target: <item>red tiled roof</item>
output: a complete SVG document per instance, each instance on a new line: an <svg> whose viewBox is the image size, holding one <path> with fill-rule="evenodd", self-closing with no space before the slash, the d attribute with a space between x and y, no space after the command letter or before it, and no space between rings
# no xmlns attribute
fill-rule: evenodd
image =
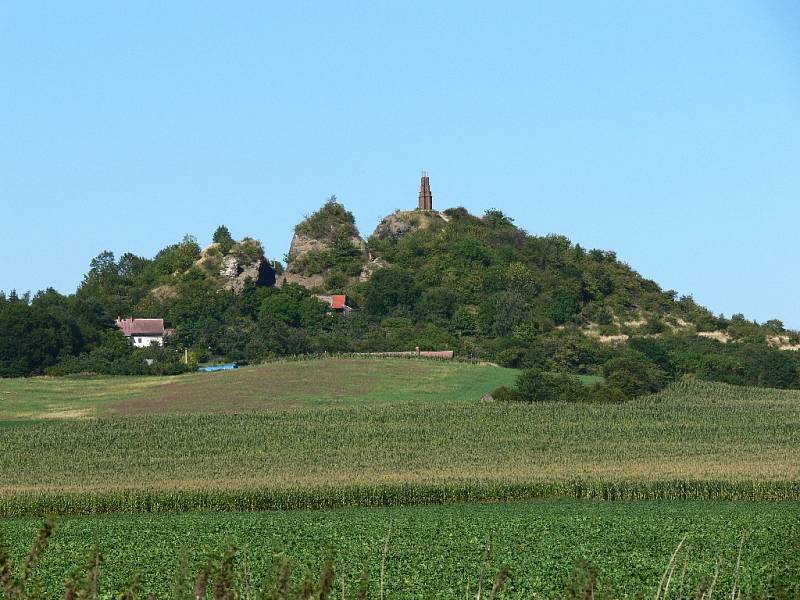
<svg viewBox="0 0 800 600"><path fill-rule="evenodd" d="M136 335L164 335L164 324L163 319L159 319L141 318L143 319L132 318L124 319L118 318L115 325L122 331L124 335L128 337Z"/></svg>
<svg viewBox="0 0 800 600"><path fill-rule="evenodd" d="M331 295L331 307L334 309L344 309L346 306L346 295Z"/></svg>

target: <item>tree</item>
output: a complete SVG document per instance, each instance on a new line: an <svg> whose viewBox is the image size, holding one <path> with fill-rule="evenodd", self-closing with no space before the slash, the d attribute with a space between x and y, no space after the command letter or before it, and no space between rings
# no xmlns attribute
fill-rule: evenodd
<svg viewBox="0 0 800 600"><path fill-rule="evenodd" d="M414 275L410 271L395 267L391 267L379 270L373 274L366 287L364 294L366 310L373 316L391 315L399 309L403 309L407 312L411 312L419 296L419 292Z"/></svg>
<svg viewBox="0 0 800 600"><path fill-rule="evenodd" d="M220 249L223 254L227 254L235 243L234 239L232 237L228 228L224 225L220 225L215 231L212 238L213 242L220 245Z"/></svg>
<svg viewBox="0 0 800 600"><path fill-rule="evenodd" d="M619 388L627 397L631 398L659 391L666 384L667 378L666 374L659 368L645 355L634 350L626 350L619 355L607 361L603 367L603 373L609 386Z"/></svg>
<svg viewBox="0 0 800 600"><path fill-rule="evenodd" d="M520 399L528 402L553 401L574 402L582 399L585 392L582 384L577 377L562 373L551 373L542 371L538 369L527 369L520 374L517 380L517 393Z"/></svg>
<svg viewBox="0 0 800 600"><path fill-rule="evenodd" d="M85 347L85 341L78 322L73 313L71 300L52 289L37 293L31 302L21 300L0 302L0 366L0 377L36 375L43 373L45 369L55 364L62 357L82 351Z"/></svg>

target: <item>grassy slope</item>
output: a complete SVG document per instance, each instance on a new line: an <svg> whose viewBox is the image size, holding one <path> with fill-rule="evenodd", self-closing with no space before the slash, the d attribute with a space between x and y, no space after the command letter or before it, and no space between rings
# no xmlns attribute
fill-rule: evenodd
<svg viewBox="0 0 800 600"><path fill-rule="evenodd" d="M22 412L41 415L60 396L59 410L70 410L69 394L82 396L99 414L126 415L147 411L182 412L193 406L226 414L132 416L94 419L5 420L0 438L0 494L26 492L138 490L238 490L256 488L319 488L411 483L422 484L500 482L617 481L647 482L669 480L800 481L800 393L700 383L677 384L661 395L619 405L538 404L534 405L480 405L479 395L513 378L513 371L472 365L397 360L355 360L288 363L227 373L203 374L133 388L134 397L119 398L125 382L113 381L107 396L99 397L95 379L90 381L91 398L72 389L56 392L54 385L78 386L83 380L2 381L3 386L17 391ZM48 388L31 401L24 386Z"/></svg>
<svg viewBox="0 0 800 600"><path fill-rule="evenodd" d="M331 405L391 404L414 403L471 402L498 386L513 384L517 371L490 366L398 359L372 359L363 358L280 362L215 373L197 373L173 377L87 377L12 379L0 379L0 420L61 419L84 417L147 414L186 414L232 412L251 412Z"/></svg>
<svg viewBox="0 0 800 600"><path fill-rule="evenodd" d="M33 584L42 586L46 597L58 597L66 571L82 565L96 538L105 558L100 580L106 592L122 586L139 570L146 590L168 598L182 550L188 553L192 571L198 571L207 553L221 550L229 541L243 550L237 565L245 592L259 586L270 565L273 549L282 550L294 559L296 581L306 574L316 576L327 553L333 551L337 577L345 577L349 597L354 598L356 583L363 567L371 571L372 597L377 598L381 548L391 522L390 549L387 558L387 593L392 598L462 598L468 576L474 596L485 536L493 534L486 584L503 563L512 573L503 598L562 597L575 561L586 559L599 570L599 592L615 590L619 597L652 597L673 549L684 535L688 536L679 557L670 596L676 597L680 573L686 563L686 597L693 597L700 578L712 579L717 557L721 562L716 597L729 597L741 534L748 532L739 581L745 592L762 589L773 574L800 594L796 573L800 572L800 527L798 503L662 502L616 502L544 501L527 503L396 509L357 509L255 513L121 516L61 519L54 539L34 573ZM8 519L0 523L17 565L28 549L40 519ZM339 598L339 578L334 587Z"/></svg>

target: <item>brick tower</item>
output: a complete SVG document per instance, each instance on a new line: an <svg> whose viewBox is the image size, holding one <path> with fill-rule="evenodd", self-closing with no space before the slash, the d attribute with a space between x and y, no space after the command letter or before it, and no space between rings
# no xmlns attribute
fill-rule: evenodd
<svg viewBox="0 0 800 600"><path fill-rule="evenodd" d="M419 196L419 210L432 210L432 195L430 187L429 177L427 172L423 171L422 173Z"/></svg>

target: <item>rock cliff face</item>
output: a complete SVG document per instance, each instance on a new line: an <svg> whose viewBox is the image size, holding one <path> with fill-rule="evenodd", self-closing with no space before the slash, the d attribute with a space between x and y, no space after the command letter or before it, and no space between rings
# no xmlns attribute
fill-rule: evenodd
<svg viewBox="0 0 800 600"><path fill-rule="evenodd" d="M312 252L324 252L332 249L339 238L333 240L325 239L318 239L306 234L296 232L292 239L288 256L288 261L290 264L303 255ZM349 237L345 237L349 242L362 251L366 250L366 245L363 239L359 235L354 235Z"/></svg>
<svg viewBox="0 0 800 600"><path fill-rule="evenodd" d="M380 269L388 267L389 263L385 260L379 257L373 257L370 253L369 259L363 267L361 272L359 275L359 282L366 282L370 279L374 272Z"/></svg>
<svg viewBox="0 0 800 600"><path fill-rule="evenodd" d="M203 250L202 254L196 265L206 272L208 276L216 280L220 287L238 294L242 292L247 282L251 281L260 286L271 286L275 284L275 272L266 256L260 243L256 240L246 238L231 247L227 253L223 253L220 244L212 244Z"/></svg>
<svg viewBox="0 0 800 600"><path fill-rule="evenodd" d="M305 219L295 227L295 231L287 257L287 267L278 284L295 283L320 293L338 292L359 279L367 259L366 244L359 234L352 214L332 198L321 209Z"/></svg>
<svg viewBox="0 0 800 600"><path fill-rule="evenodd" d="M247 264L241 264L238 257L231 255L226 255L223 259L219 274L223 281L223 287L238 294L241 293L248 281L252 281L258 286L271 286L275 284L275 273L265 256Z"/></svg>

